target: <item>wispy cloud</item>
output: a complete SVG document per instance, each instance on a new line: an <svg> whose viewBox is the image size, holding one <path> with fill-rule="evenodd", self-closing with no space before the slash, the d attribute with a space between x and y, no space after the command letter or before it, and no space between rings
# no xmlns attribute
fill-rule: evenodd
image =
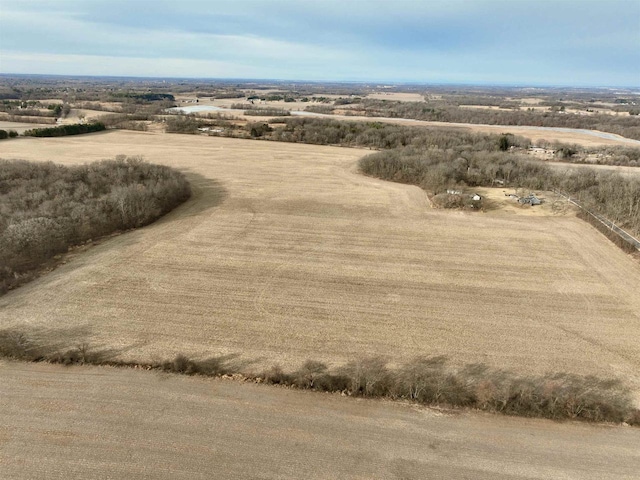
<svg viewBox="0 0 640 480"><path fill-rule="evenodd" d="M315 2L286 0L262 1L143 0L133 1L25 0L10 3L0 0L0 72L30 73L104 74L104 64L119 74L148 76L155 75L280 78L284 79L422 81L452 82L640 85L640 1L528 1L480 0L473 2L460 0L438 1L362 1L326 0Z"/></svg>

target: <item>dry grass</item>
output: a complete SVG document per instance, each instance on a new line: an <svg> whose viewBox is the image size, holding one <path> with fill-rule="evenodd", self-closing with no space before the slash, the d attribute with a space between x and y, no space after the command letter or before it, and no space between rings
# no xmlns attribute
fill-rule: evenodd
<svg viewBox="0 0 640 480"><path fill-rule="evenodd" d="M575 216L578 208L571 204L564 198L550 191L533 191L525 189L517 189L501 187L497 188L480 187L468 188L468 192L479 193L483 198L483 203L486 215L493 216L506 216L519 215L539 217L554 217ZM516 199L509 198L504 194L510 194L517 193L523 196L534 193L541 199L543 203L535 206L519 204Z"/></svg>
<svg viewBox="0 0 640 480"><path fill-rule="evenodd" d="M275 363L294 369L311 357L335 365L368 355L386 354L394 363L420 356L445 354L462 363L479 362L524 373L562 372L621 377L640 392L640 296L640 268L593 228L573 217L498 216L430 210L424 192L417 188L366 178L355 173L356 160L367 151L269 142L130 132L108 132L73 138L21 139L3 144L3 157L50 160L71 164L111 157L118 154L144 155L147 161L178 167L193 181L194 198L152 226L108 240L38 280L0 299L0 323L6 328L25 326L37 329L83 329L92 345L119 349L121 359L162 359L183 353L191 357L239 353L257 369Z"/></svg>

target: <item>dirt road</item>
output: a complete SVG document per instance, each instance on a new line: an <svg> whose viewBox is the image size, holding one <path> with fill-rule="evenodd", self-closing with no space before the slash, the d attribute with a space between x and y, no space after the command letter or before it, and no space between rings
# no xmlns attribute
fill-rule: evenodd
<svg viewBox="0 0 640 480"><path fill-rule="evenodd" d="M149 372L103 368L0 363L0 477L6 480L90 478L95 479L208 479L212 478L399 479L636 479L640 466L640 428L550 422L467 413L453 415L409 405L357 399L228 381L161 375Z"/></svg>

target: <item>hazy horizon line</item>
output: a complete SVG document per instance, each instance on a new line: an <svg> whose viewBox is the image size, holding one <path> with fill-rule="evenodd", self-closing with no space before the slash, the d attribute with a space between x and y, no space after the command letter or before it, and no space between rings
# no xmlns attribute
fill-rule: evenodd
<svg viewBox="0 0 640 480"><path fill-rule="evenodd" d="M478 87L525 88L563 88L586 89L613 89L640 90L640 86L624 85L569 84L521 83L461 82L424 82L412 80L382 80L378 79L364 80L319 80L246 77L216 77L182 76L178 77L170 76L115 75L69 74L0 72L0 77L46 77L69 78L118 79L163 80L236 82L241 83L263 82L305 84L369 85L373 83L394 86L445 86Z"/></svg>

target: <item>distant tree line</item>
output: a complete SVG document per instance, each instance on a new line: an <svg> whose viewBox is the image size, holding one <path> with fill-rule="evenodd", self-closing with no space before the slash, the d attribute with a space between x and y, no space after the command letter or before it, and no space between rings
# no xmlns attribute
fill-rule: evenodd
<svg viewBox="0 0 640 480"><path fill-rule="evenodd" d="M0 293L30 277L39 266L58 253L66 252L71 246L114 232L142 226L152 222L189 198L190 194L189 184L182 174L168 167L150 164L135 157L119 157L115 160L107 160L90 164L66 167L52 163L39 163L16 160L0 160Z"/></svg>
<svg viewBox="0 0 640 480"><path fill-rule="evenodd" d="M412 145L417 148L429 148L435 146L442 149L457 148L464 150L485 151L500 151L500 136L452 129L438 128L410 127L373 121L367 122L351 122L322 118L295 117L269 122L274 124L281 123L282 127L275 128L265 139L279 141L331 145L337 145L386 149L401 147ZM507 145L525 148L530 145L530 141L524 137L507 135Z"/></svg>
<svg viewBox="0 0 640 480"><path fill-rule="evenodd" d="M431 104L427 102L405 102L384 100L364 99L352 113L354 115L363 115L375 117L408 118L429 121L498 125L512 125L592 129L621 135L625 137L640 140L640 118L636 116L618 116L603 114L583 115L555 112L527 111L508 109L471 109L463 108L453 105ZM317 106L309 106L306 110L322 113L330 113L335 107L323 108L319 111Z"/></svg>
<svg viewBox="0 0 640 480"><path fill-rule="evenodd" d="M67 103L54 103L44 104L37 100L19 101L3 100L5 101L0 102L0 111L4 112L17 117L25 116L40 117L67 117L71 110L71 106Z"/></svg>
<svg viewBox="0 0 640 480"><path fill-rule="evenodd" d="M53 137L82 134L91 133L105 130L106 126L100 122L94 122L96 123L80 124L72 124L56 126L57 127L31 129L24 132L23 136L44 137Z"/></svg>
<svg viewBox="0 0 640 480"><path fill-rule="evenodd" d="M118 98L125 98L142 101L148 102L157 101L166 101L175 102L175 98L174 95L166 93L148 93L126 92L117 92L112 94L113 97Z"/></svg>

